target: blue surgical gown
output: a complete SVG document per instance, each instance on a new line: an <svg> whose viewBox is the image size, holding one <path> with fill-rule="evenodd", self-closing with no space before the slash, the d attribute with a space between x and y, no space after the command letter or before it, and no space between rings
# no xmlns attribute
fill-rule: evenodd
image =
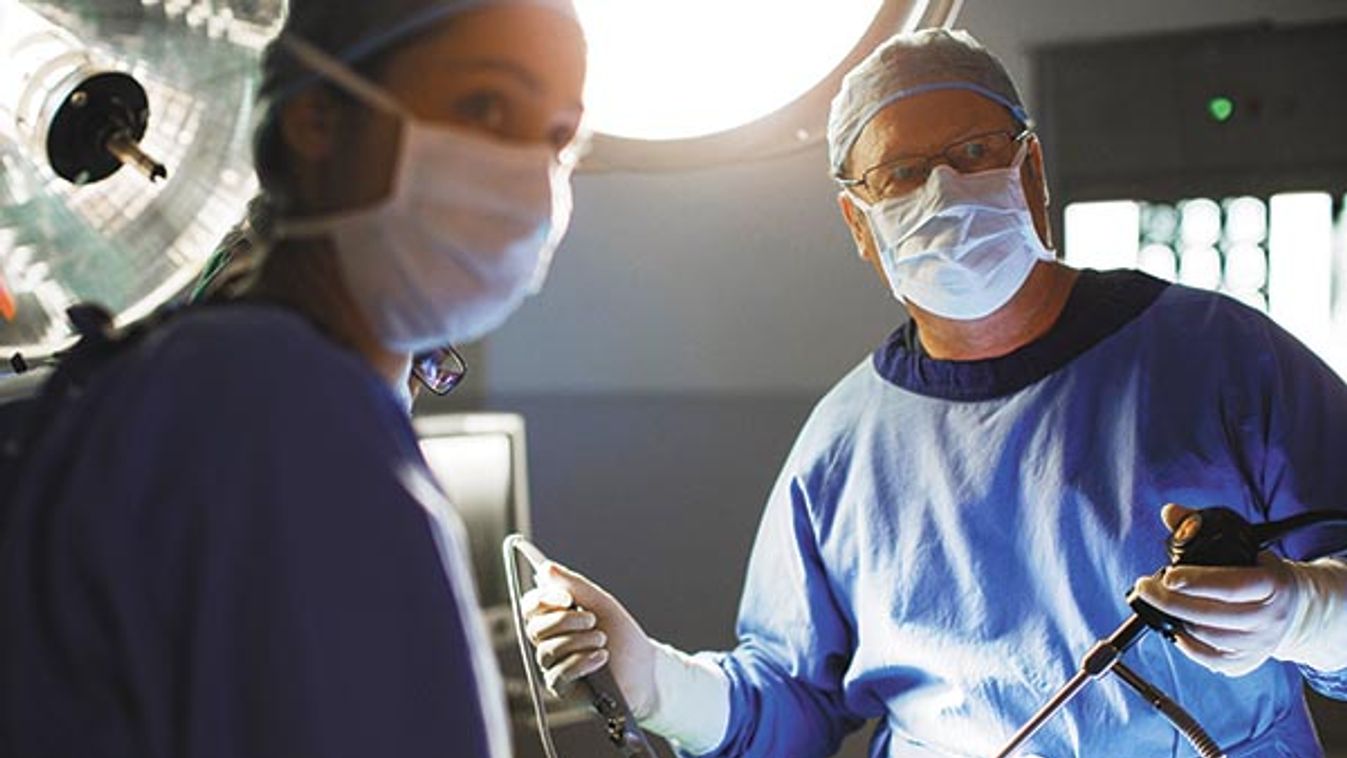
<svg viewBox="0 0 1347 758"><path fill-rule="evenodd" d="M409 420L392 391L368 366L288 310L257 304L236 304L183 315L112 361L81 398L53 419L14 493L6 493L7 519L0 551L0 755L18 758L367 758L374 756L506 756L503 692L479 654L485 646L459 533L421 458Z"/></svg>
<svg viewBox="0 0 1347 758"><path fill-rule="evenodd" d="M733 652L714 655L731 682L731 723L714 756L825 756L866 719L878 719L870 756L990 756L1073 674L1083 654L1129 615L1123 596L1137 578L1166 564L1162 504L1228 505L1254 521L1347 506L1347 389L1322 361L1260 314L1222 296L1166 284L1140 274L1083 272L1058 323L1044 338L1002 359L972 362L937 361L924 355L909 324L823 398L801 432L769 499L751 555ZM1275 660L1236 680L1203 669L1158 635L1149 633L1123 660L1187 709L1234 756L1321 756L1302 693L1302 675L1328 695L1347 698L1347 672L1311 672ZM1092 683L1024 749L1045 757L1192 755L1173 728L1131 691L1110 678ZM1286 540L1277 547L1290 558L1317 555L1347 543L1343 529L1319 529Z"/></svg>

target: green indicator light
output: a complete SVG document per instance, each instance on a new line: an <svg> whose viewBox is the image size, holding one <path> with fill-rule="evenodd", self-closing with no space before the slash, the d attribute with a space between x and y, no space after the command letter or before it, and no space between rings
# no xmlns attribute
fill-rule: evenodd
<svg viewBox="0 0 1347 758"><path fill-rule="evenodd" d="M1234 101L1227 97L1221 96L1210 98L1207 104L1207 110L1212 119L1218 123L1224 123L1230 120L1235 111L1235 105Z"/></svg>

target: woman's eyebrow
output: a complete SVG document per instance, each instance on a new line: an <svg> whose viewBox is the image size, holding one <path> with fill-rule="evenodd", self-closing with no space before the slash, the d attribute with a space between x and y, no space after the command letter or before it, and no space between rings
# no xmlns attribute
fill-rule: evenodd
<svg viewBox="0 0 1347 758"><path fill-rule="evenodd" d="M533 95L546 95L546 87L541 80L525 67L513 62L489 58L448 58L444 60L444 65L462 70L484 71L502 73L515 80ZM569 106L582 113L585 109L583 102L577 101Z"/></svg>
<svg viewBox="0 0 1347 758"><path fill-rule="evenodd" d="M470 69L478 71L493 71L505 74L515 79L526 88L536 93L541 93L544 88L542 82L523 66L508 61L486 58L449 58L444 60L444 65L458 69Z"/></svg>

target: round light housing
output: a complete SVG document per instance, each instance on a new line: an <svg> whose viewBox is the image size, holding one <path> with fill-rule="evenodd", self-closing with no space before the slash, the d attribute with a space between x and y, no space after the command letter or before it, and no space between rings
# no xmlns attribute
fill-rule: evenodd
<svg viewBox="0 0 1347 758"><path fill-rule="evenodd" d="M633 139L668 140L703 136L731 129L758 119L797 99L820 81L853 49L872 23L884 0L837 0L833 2L783 3L778 0L575 0L589 41L590 69L586 97L591 129L605 134Z"/></svg>
<svg viewBox="0 0 1347 758"><path fill-rule="evenodd" d="M806 3L771 0L574 0L590 44L590 64L586 95L587 127L594 133L593 150L583 167L588 170L675 170L759 159L792 152L823 139L828 107L846 72L896 31L953 24L962 0L845 0Z"/></svg>

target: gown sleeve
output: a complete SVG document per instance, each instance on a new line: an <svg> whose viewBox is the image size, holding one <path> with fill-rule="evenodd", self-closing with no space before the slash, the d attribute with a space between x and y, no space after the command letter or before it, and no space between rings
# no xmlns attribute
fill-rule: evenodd
<svg viewBox="0 0 1347 758"><path fill-rule="evenodd" d="M816 542L812 510L827 498L825 464L811 467L819 474L796 473L798 466L788 462L770 497L751 554L737 625L739 646L717 659L730 680L731 715L725 738L712 754L718 758L790 755L799 758L833 755L846 734L860 727L864 719L849 711L843 700L842 678L850 663L854 641L853 623L848 622L823 566ZM801 457L798 444L792 460Z"/></svg>
<svg viewBox="0 0 1347 758"><path fill-rule="evenodd" d="M1246 345L1257 364L1258 389L1252 393L1252 413L1246 413L1245 436L1256 464L1260 493L1269 519L1281 519L1311 510L1336 510L1347 514L1347 469L1338 458L1347 448L1347 387L1336 373L1305 346L1270 321L1264 320L1260 336ZM1277 547L1283 555L1296 561L1328 556L1347 557L1347 526L1325 526L1303 529L1284 538ZM1324 672L1301 666L1309 686L1326 696L1347 701L1347 671Z"/></svg>

